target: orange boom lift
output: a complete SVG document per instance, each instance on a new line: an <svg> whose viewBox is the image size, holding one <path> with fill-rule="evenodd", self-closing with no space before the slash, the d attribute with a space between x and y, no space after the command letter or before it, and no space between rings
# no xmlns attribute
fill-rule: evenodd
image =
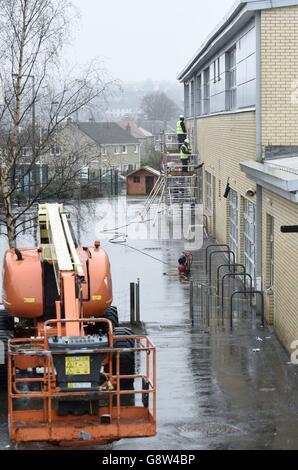
<svg viewBox="0 0 298 470"><path fill-rule="evenodd" d="M62 444L99 443L134 437L148 437L156 434L156 349L147 336L135 335L127 328L119 327L116 307L112 306L112 286L108 256L97 241L93 247L77 247L73 238L68 218L60 204L45 204L39 206L40 247L30 249L10 249L5 253L3 281L3 301L5 310L0 311L1 335L2 344L7 344L7 360L0 370L3 389L6 372L8 377L8 415L10 437L15 442L36 441L50 441ZM137 359L138 370L134 367Z"/></svg>

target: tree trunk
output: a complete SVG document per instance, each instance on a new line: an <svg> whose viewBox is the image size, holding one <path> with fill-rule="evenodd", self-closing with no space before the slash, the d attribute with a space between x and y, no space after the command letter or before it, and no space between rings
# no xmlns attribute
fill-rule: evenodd
<svg viewBox="0 0 298 470"><path fill-rule="evenodd" d="M7 183L7 180L3 174L1 176L1 183L3 198L3 202L5 213L5 217L7 233L8 240L10 249L16 247L16 232L14 219L13 212L11 196L9 193L9 187Z"/></svg>

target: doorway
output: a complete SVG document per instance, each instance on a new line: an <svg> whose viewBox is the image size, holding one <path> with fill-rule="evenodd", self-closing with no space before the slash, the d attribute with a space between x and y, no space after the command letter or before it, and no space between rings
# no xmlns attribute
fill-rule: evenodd
<svg viewBox="0 0 298 470"><path fill-rule="evenodd" d="M146 193L147 195L150 194L154 186L154 177L152 176L146 176Z"/></svg>

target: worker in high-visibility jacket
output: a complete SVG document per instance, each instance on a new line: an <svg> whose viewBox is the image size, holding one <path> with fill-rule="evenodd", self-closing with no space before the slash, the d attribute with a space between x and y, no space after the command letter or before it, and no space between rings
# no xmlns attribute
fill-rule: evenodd
<svg viewBox="0 0 298 470"><path fill-rule="evenodd" d="M188 171L188 167L190 156L192 152L189 145L189 140L187 139L185 139L180 149L180 157L182 165L182 172L186 172Z"/></svg>
<svg viewBox="0 0 298 470"><path fill-rule="evenodd" d="M176 131L179 147L179 151L183 143L187 136L187 132L183 115L180 115L179 121L177 121L176 127Z"/></svg>

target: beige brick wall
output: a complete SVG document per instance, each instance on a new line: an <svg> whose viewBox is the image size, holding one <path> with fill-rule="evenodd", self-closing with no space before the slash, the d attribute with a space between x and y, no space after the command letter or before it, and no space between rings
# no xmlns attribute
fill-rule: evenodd
<svg viewBox="0 0 298 470"><path fill-rule="evenodd" d="M267 214L273 216L274 220L274 250L275 276L273 296L267 296L265 293L266 315L268 321L273 323L277 334L290 353L290 348L291 342L298 339L298 234L284 234L280 232L280 225L296 225L298 220L298 206L295 204L264 189L263 194L263 261L264 283L265 288L269 286L268 253L268 239Z"/></svg>
<svg viewBox="0 0 298 470"><path fill-rule="evenodd" d="M261 11L261 94L262 116L262 144L283 145L298 144L298 33L298 6L279 8Z"/></svg>
<svg viewBox="0 0 298 470"><path fill-rule="evenodd" d="M205 117L197 120L197 130L198 150L201 160L205 162L204 170L215 176L214 195L214 209L212 218L209 221L209 225L212 229L211 234L221 243L229 243L228 235L229 231L228 208L229 201L223 197L228 177L230 180L230 186L240 195L245 196L246 191L250 188L255 188L254 184L240 170L239 162L256 158L256 151L255 112L251 111L247 112L221 115ZM188 122L188 128L193 128L193 122ZM205 190L204 192L204 209L205 207ZM239 219L239 226L241 222ZM252 201L255 202L253 197Z"/></svg>

